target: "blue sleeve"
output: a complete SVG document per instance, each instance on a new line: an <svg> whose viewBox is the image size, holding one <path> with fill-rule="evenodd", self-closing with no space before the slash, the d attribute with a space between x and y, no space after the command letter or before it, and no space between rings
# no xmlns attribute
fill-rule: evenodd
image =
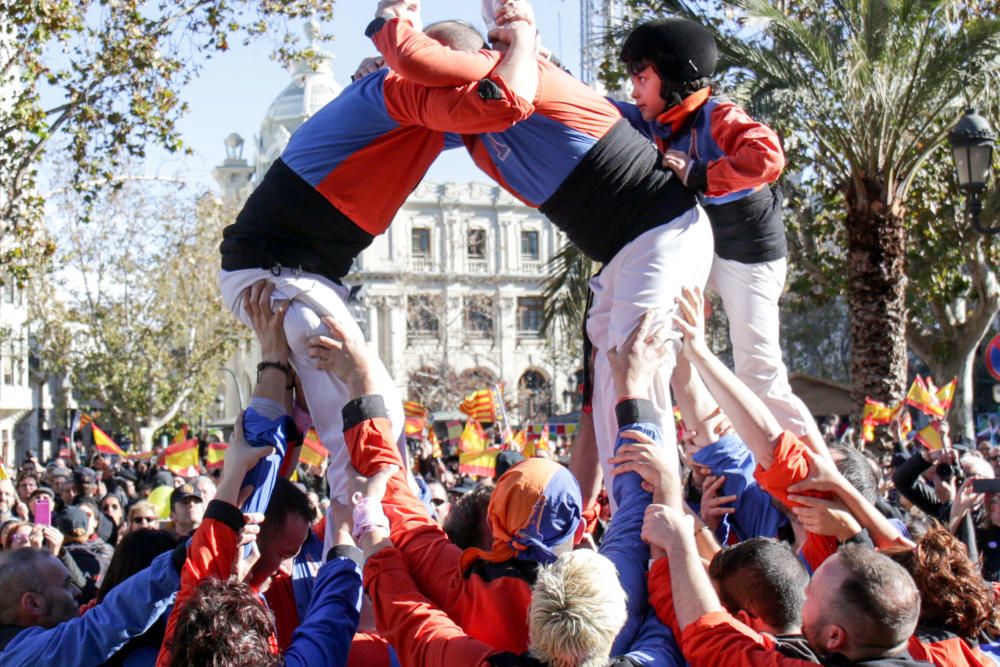
<svg viewBox="0 0 1000 667"><path fill-rule="evenodd" d="M653 609L649 609L637 636L626 656L633 662L646 667L683 667L687 664L672 633L658 618Z"/></svg>
<svg viewBox="0 0 1000 667"><path fill-rule="evenodd" d="M641 477L636 473L627 473L613 478L612 491L618 508L599 548L599 553L610 559L617 569L620 582L627 596L627 620L612 646L612 655L623 654L628 650L639 631L648 606L646 571L650 555L648 545L640 538L645 510L652 500L652 495L641 488ZM662 434L656 423L658 419L651 402L643 400L628 400L620 403L616 409L620 433L627 430L637 431L649 436L654 442L662 443ZM635 442L619 436L615 444L615 451L624 444Z"/></svg>
<svg viewBox="0 0 1000 667"><path fill-rule="evenodd" d="M444 150L450 150L458 148L463 148L465 145L462 135L456 133L448 132L445 135Z"/></svg>
<svg viewBox="0 0 1000 667"><path fill-rule="evenodd" d="M323 563L323 543L310 529L298 555L293 559L292 576L292 585L299 619L305 618L310 604L317 575Z"/></svg>
<svg viewBox="0 0 1000 667"><path fill-rule="evenodd" d="M274 446L274 453L257 462L244 479L242 486L253 485L253 491L241 508L246 513L264 513L270 500L289 441L298 437L298 432L293 419L288 415L282 415L275 418L270 418L259 412L252 406L246 409L243 418L243 428L246 441L253 447ZM249 544L244 549L244 557L249 553Z"/></svg>
<svg viewBox="0 0 1000 667"><path fill-rule="evenodd" d="M788 521L771 502L771 496L759 487L753 475L756 465L755 459L743 441L736 434L726 434L714 443L707 445L693 455L694 462L711 469L713 475L724 475L726 479L720 494L737 496L731 523L727 521L722 535L716 535L721 539L727 539L729 527L735 529L739 539L743 540L758 536L774 537L779 527Z"/></svg>
<svg viewBox="0 0 1000 667"><path fill-rule="evenodd" d="M311 602L305 619L294 632L291 645L284 655L286 667L346 667L352 640L359 623L362 594L361 569L355 561L347 557L335 557L322 567L316 580Z"/></svg>
<svg viewBox="0 0 1000 667"><path fill-rule="evenodd" d="M180 577L172 561L173 551L159 555L149 567L134 575L112 589L102 602L83 615L49 629L34 627L25 630L12 640L0 655L0 664L23 667L63 665L86 667L103 664L131 639L142 634L168 611L180 584Z"/></svg>
<svg viewBox="0 0 1000 667"><path fill-rule="evenodd" d="M624 119L628 121L632 126L644 136L651 141L656 141L652 133L649 122L643 119L642 115L638 108L633 104L614 99L610 97L606 99L617 108Z"/></svg>

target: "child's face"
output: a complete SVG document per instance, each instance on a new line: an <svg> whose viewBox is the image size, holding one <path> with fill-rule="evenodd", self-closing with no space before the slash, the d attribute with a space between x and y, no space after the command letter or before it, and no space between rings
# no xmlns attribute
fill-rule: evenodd
<svg viewBox="0 0 1000 667"><path fill-rule="evenodd" d="M648 66L637 73L633 73L630 77L633 89L631 94L645 121L653 121L666 110L666 103L661 96L661 79L654 67Z"/></svg>

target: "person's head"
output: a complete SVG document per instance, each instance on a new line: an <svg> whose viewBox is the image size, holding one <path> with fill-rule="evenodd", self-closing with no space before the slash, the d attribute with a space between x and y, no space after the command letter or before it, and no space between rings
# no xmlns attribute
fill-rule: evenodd
<svg viewBox="0 0 1000 667"><path fill-rule="evenodd" d="M20 475L16 484L16 490L21 501L27 503L32 493L39 485L36 473L32 472Z"/></svg>
<svg viewBox="0 0 1000 667"><path fill-rule="evenodd" d="M920 624L945 629L963 637L974 638L984 631L993 636L1000 632L1000 609L996 604L991 586L983 578L978 568L969 558L965 545L942 526L934 525L918 540L916 548L896 547L885 552L904 567L914 579L921 596Z"/></svg>
<svg viewBox="0 0 1000 667"><path fill-rule="evenodd" d="M46 550L26 548L0 553L0 625L11 625L50 628L77 616L79 589L71 583L70 575L63 564Z"/></svg>
<svg viewBox="0 0 1000 667"><path fill-rule="evenodd" d="M201 475L192 480L191 484L194 488L197 495L201 497L203 501L206 505L214 499L216 492L216 484L211 478L205 475Z"/></svg>
<svg viewBox="0 0 1000 667"><path fill-rule="evenodd" d="M63 466L57 466L46 472L46 474L49 485L54 492L61 495L64 487L69 486L67 482L71 472Z"/></svg>
<svg viewBox="0 0 1000 667"><path fill-rule="evenodd" d="M719 551L712 560L709 573L723 606L733 615L750 627L773 634L798 634L802 621L802 608L809 579L808 574L787 543L772 539L759 537L747 540Z"/></svg>
<svg viewBox="0 0 1000 667"><path fill-rule="evenodd" d="M499 563L513 558L536 561L543 564L552 563L562 552L572 549L574 537L582 519L582 502L579 483L567 469L550 460L530 458L514 466L497 482L489 504L488 520L493 539L491 552L468 550L463 555L462 566L469 566L477 557Z"/></svg>
<svg viewBox="0 0 1000 667"><path fill-rule="evenodd" d="M994 473L992 465L985 459L976 453L965 453L959 460L965 479L974 479L978 478L985 479L994 479Z"/></svg>
<svg viewBox="0 0 1000 667"><path fill-rule="evenodd" d="M10 479L2 479L0 482L0 517L7 517L13 512L17 501L17 496L15 488Z"/></svg>
<svg viewBox="0 0 1000 667"><path fill-rule="evenodd" d="M857 449L841 445L831 445L828 450L838 470L851 485L856 489L870 502L874 504L878 498L878 476L868 459Z"/></svg>
<svg viewBox="0 0 1000 667"><path fill-rule="evenodd" d="M313 510L305 494L287 479L279 477L267 507L257 540L260 556L253 568L251 580L256 584L261 583L276 572L283 562L297 555L308 535L314 517Z"/></svg>
<svg viewBox="0 0 1000 667"><path fill-rule="evenodd" d="M88 520L87 527L87 535L88 539L93 535L97 533L100 522L100 509L98 503L93 499L87 496L79 497L74 501L74 505L82 510L86 515Z"/></svg>
<svg viewBox="0 0 1000 667"><path fill-rule="evenodd" d="M553 667L596 667L605 665L610 655L613 642L627 619L626 596L620 584L614 563L592 550L580 549L562 554L555 562L539 568L529 608L529 647L533 656Z"/></svg>
<svg viewBox="0 0 1000 667"><path fill-rule="evenodd" d="M209 577L199 583L193 595L180 608L173 636L169 644L172 655L170 665L176 667L195 665L225 665L229 667L268 667L281 664L282 658L270 651L270 639L273 629L273 616L258 600L250 585L232 580L223 581Z"/></svg>
<svg viewBox="0 0 1000 667"><path fill-rule="evenodd" d="M0 546L3 550L10 550L24 548L30 546L30 538L32 530L32 524L21 520L13 520L3 526L2 539Z"/></svg>
<svg viewBox="0 0 1000 667"><path fill-rule="evenodd" d="M98 494L97 473L91 468L83 467L75 470L73 473L72 485L74 493L74 497L86 496L96 498ZM67 503L72 501L66 500Z"/></svg>
<svg viewBox="0 0 1000 667"><path fill-rule="evenodd" d="M427 36L442 44L455 50L473 52L481 50L485 47L485 40L479 31L472 25L464 21L457 20L446 20L433 23L425 27L424 31Z"/></svg>
<svg viewBox="0 0 1000 667"><path fill-rule="evenodd" d="M177 536L168 531L151 529L139 529L130 532L123 537L117 545L105 575L102 580L96 598L99 603L116 586L126 579L148 567L157 556L176 547L180 540Z"/></svg>
<svg viewBox="0 0 1000 667"><path fill-rule="evenodd" d="M100 508L103 513L111 519L115 526L120 526L123 519L123 509L121 499L115 494L109 493L102 498L100 502Z"/></svg>
<svg viewBox="0 0 1000 667"><path fill-rule="evenodd" d="M447 519L450 509L450 505L447 490L441 482L435 479L430 479L426 483L435 518L439 524L443 526Z"/></svg>
<svg viewBox="0 0 1000 667"><path fill-rule="evenodd" d="M145 529L152 529L157 527L159 522L155 506L147 500L134 502L128 509L127 516L127 530L131 531Z"/></svg>
<svg viewBox="0 0 1000 667"><path fill-rule="evenodd" d="M803 620L802 631L810 645L821 655L840 653L852 660L893 656L902 651L916 627L920 611L920 594L912 578L904 568L886 556L864 546L848 545L824 561L814 574L808 585L802 614Z"/></svg>
<svg viewBox="0 0 1000 667"><path fill-rule="evenodd" d="M489 549L492 544L492 535L488 521L488 509L494 488L486 486L477 486L475 489L450 503L448 515L443 524L444 529L450 540L462 549L472 548Z"/></svg>
<svg viewBox="0 0 1000 667"><path fill-rule="evenodd" d="M718 59L717 47L711 32L699 23L681 18L666 18L647 22L639 26L627 37L619 56L629 72L633 87L632 95L645 121L654 120L665 111L681 103L685 98L710 85Z"/></svg>
<svg viewBox="0 0 1000 667"><path fill-rule="evenodd" d="M63 533L65 542L70 543L85 543L93 533L90 515L80 506L67 506L55 516L55 524L57 529Z"/></svg>
<svg viewBox="0 0 1000 667"><path fill-rule="evenodd" d="M203 517L205 505L201 498L196 492L193 486L189 484L182 484L171 493L170 500L170 518L173 523L178 534L188 534L199 526Z"/></svg>

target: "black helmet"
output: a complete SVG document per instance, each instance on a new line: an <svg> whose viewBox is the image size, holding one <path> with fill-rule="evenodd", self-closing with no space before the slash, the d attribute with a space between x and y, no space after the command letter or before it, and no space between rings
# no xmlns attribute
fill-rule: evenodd
<svg viewBox="0 0 1000 667"><path fill-rule="evenodd" d="M620 59L628 66L630 73L637 73L648 64L652 64L665 83L681 84L713 76L718 60L718 51L712 32L701 24L683 18L665 18L647 22L637 27L627 38L620 53Z"/></svg>

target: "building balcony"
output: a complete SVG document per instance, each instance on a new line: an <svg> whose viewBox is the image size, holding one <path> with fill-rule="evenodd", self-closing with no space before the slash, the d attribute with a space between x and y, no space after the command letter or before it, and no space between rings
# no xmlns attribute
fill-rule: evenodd
<svg viewBox="0 0 1000 667"><path fill-rule="evenodd" d="M0 418L3 418L22 413L33 408L33 392L31 388L27 386L4 384L0 384Z"/></svg>
<svg viewBox="0 0 1000 667"><path fill-rule="evenodd" d="M466 266L468 274L489 274L489 268L488 261L484 259L467 259Z"/></svg>
<svg viewBox="0 0 1000 667"><path fill-rule="evenodd" d="M437 273L437 268L436 264L432 258L423 258L415 257L410 259L409 266L410 271L417 273Z"/></svg>
<svg viewBox="0 0 1000 667"><path fill-rule="evenodd" d="M515 271L520 274L527 275L533 275L542 276L544 272L544 267L542 262L538 260L522 260L519 264L515 266Z"/></svg>

